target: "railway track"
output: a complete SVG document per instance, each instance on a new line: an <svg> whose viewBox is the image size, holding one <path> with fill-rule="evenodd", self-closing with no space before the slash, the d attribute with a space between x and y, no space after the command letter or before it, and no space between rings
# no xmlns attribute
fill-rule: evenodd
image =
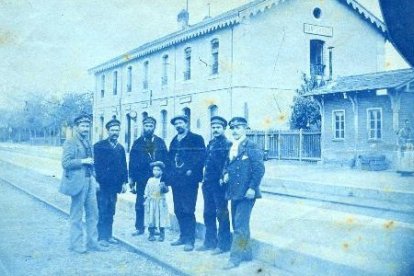
<svg viewBox="0 0 414 276"><path fill-rule="evenodd" d="M129 251L137 254L143 257L166 270L172 273L170 275L190 275L180 269L160 260L140 250L135 246L122 238L115 235L114 238L118 240L121 246ZM51 203L44 199L36 195L24 188L8 180L1 176L0 177L0 181L10 186L14 189L28 196L36 201L43 203L48 209L59 214L67 218L69 217L69 213L55 204ZM0 261L0 272L4 268L2 263Z"/></svg>

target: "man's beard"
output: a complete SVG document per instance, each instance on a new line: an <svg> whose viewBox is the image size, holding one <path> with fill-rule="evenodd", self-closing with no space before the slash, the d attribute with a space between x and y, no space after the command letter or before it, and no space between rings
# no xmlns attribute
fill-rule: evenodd
<svg viewBox="0 0 414 276"><path fill-rule="evenodd" d="M176 129L179 134L183 134L185 131L185 129L181 127L177 127Z"/></svg>
<svg viewBox="0 0 414 276"><path fill-rule="evenodd" d="M144 131L143 133L144 137L149 138L153 136L154 132L152 131Z"/></svg>
<svg viewBox="0 0 414 276"><path fill-rule="evenodd" d="M117 135L111 135L110 139L113 141L115 141L120 137Z"/></svg>

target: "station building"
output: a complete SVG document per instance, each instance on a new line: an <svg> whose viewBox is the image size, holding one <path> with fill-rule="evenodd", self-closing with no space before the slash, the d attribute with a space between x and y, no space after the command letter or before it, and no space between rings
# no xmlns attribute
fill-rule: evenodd
<svg viewBox="0 0 414 276"><path fill-rule="evenodd" d="M228 118L235 116L243 116L247 118L252 129L288 128L290 109L296 89L300 87L302 74L328 80L340 76L370 73L383 70L385 55L386 27L381 21L356 1L350 0L257 0L214 17L206 18L197 24L189 25L189 13L183 9L176 18L180 28L175 32L144 44L90 69L95 79L93 140L102 139L105 135L104 124L114 116L122 121L121 142L129 149L133 141L141 134L143 116L154 116L158 121L157 134L170 142L175 132L169 121L174 115L185 114L189 116L192 131L202 134L206 140L210 138L209 121L211 116L218 115Z"/></svg>

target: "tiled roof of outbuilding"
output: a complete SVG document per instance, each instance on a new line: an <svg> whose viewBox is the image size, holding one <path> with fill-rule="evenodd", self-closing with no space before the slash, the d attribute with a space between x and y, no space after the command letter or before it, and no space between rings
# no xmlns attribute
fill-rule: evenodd
<svg viewBox="0 0 414 276"><path fill-rule="evenodd" d="M383 89L391 88L395 88L403 85L411 81L414 81L414 71L413 67L408 69L403 69L373 73L340 77L337 79L329 82L325 85L308 93L308 95L319 95L357 91L363 91Z"/></svg>
<svg viewBox="0 0 414 276"><path fill-rule="evenodd" d="M94 73L100 72L110 68L115 67L129 61L129 60L138 58L160 50L165 48L211 32L238 24L246 18L260 14L276 6L282 2L289 1L287 0L255 0L246 4L233 9L211 18L206 19L196 24L188 26L188 28L167 35L144 44L132 50L95 67L89 69L89 72ZM370 24L385 37L387 36L387 30L384 23L355 0L337 0L340 2L348 6L359 15L364 20Z"/></svg>

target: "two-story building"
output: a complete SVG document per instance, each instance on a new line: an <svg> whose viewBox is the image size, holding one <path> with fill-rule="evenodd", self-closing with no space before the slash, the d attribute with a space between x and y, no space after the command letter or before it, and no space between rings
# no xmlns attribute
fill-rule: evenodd
<svg viewBox="0 0 414 276"><path fill-rule="evenodd" d="M336 76L369 73L383 70L386 29L382 22L355 0L287 0L257 0L212 18L207 18L195 25L188 25L189 13L184 9L178 16L180 30L150 42L90 69L95 78L94 113L94 140L104 137L104 123L115 116L123 122L121 141L129 148L133 140L140 134L142 117L149 115L158 119L157 134L168 140L176 133L169 122L173 116L184 113L190 117L191 129L206 138L210 137L209 120L212 115L218 114L227 118L234 116L247 116L251 129L288 128L292 98L300 85L302 73L328 79Z"/></svg>

